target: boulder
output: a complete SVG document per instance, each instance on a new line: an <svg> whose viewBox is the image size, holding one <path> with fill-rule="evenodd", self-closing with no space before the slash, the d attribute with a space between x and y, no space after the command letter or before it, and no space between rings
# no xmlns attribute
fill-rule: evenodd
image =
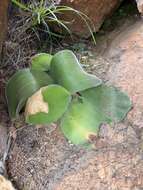
<svg viewBox="0 0 143 190"><path fill-rule="evenodd" d="M142 118L143 103L142 99L143 95L143 83L140 81L143 81L143 55L142 57L143 46L142 42L143 38L143 22L142 20L131 26L126 29L116 37L110 46L111 46L106 53L106 55L110 61L112 65L110 68L109 75L109 80L115 85L122 88L122 89L128 93L131 98L133 102L133 108L129 115L128 116L129 121L134 125L138 126L138 128L143 128L143 116Z"/></svg>
<svg viewBox="0 0 143 190"><path fill-rule="evenodd" d="M138 9L141 14L143 14L143 0L136 0Z"/></svg>
<svg viewBox="0 0 143 190"><path fill-rule="evenodd" d="M89 17L90 21L87 18L87 20L91 26L92 29L92 25L91 23L92 21L95 26L95 31L98 31L104 20L106 18L113 13L114 10L118 7L122 0L61 0L59 4L69 6L77 10L82 12ZM76 15L75 13L71 15L69 11L67 11L66 14L62 15L64 20L68 20L72 23L70 24L69 24L71 31L80 36L83 35L81 36L87 37L91 35L87 26L81 17Z"/></svg>
<svg viewBox="0 0 143 190"><path fill-rule="evenodd" d="M107 48L104 55L110 64L109 72L107 72L107 76L109 83L117 86L128 93L133 103L133 108L126 119L122 123L111 126L103 125L100 130L99 139L95 139L96 148L92 150L88 150L74 146L66 140L58 127L54 126L49 126L38 129L34 127L28 126L18 131L17 138L8 161L9 175L15 182L20 189L24 189L33 190L37 189L42 190L80 190L132 190L139 190L143 188L143 161L142 157L143 153L143 103L142 99L143 95L143 58L142 54L143 50L143 26L142 22L137 22L137 23L127 28L115 37Z"/></svg>
<svg viewBox="0 0 143 190"><path fill-rule="evenodd" d="M2 50L2 45L6 34L7 20L8 8L9 0L1 0L0 3L0 54Z"/></svg>

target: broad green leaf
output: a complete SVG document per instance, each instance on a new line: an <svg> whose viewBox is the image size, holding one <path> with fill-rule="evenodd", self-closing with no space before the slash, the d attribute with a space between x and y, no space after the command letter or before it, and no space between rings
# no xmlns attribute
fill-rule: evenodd
<svg viewBox="0 0 143 190"><path fill-rule="evenodd" d="M82 92L81 93L82 96L94 106L94 108L98 110L98 112L102 115L104 115L113 121L116 122L122 121L132 106L132 104L129 98L125 93L121 91L118 88L111 86L102 85L95 88L89 89Z"/></svg>
<svg viewBox="0 0 143 190"><path fill-rule="evenodd" d="M72 93L78 92L89 88L98 86L103 82L95 76L90 74L87 74L82 68L73 52L69 50L64 50L59 52L54 55L51 62L51 66L50 70L52 78L56 81L56 83L62 86Z"/></svg>
<svg viewBox="0 0 143 190"><path fill-rule="evenodd" d="M104 118L100 117L100 115L94 107L90 102L86 101L87 100L83 98L80 100L74 99L71 104L69 109L68 110L65 114L61 121L61 125L60 125L63 132L67 139L71 141L74 144L79 145L86 145L90 144L89 141L90 134L96 136L98 133L99 127L102 121L107 120Z"/></svg>
<svg viewBox="0 0 143 190"><path fill-rule="evenodd" d="M64 134L71 142L75 144L88 145L89 143L89 139L90 135L92 135L96 136L98 133L100 125L104 123L118 122L122 120L126 115L131 108L131 102L126 94L117 89L117 88L105 86L106 85L102 85L97 87L80 92L80 96L78 99L74 99L69 109L65 114L61 122L61 128Z"/></svg>
<svg viewBox="0 0 143 190"><path fill-rule="evenodd" d="M26 69L22 69L14 74L10 79L7 84L6 89L6 95L8 106L10 117L14 118L15 117L17 116L25 104L27 99L41 87L46 86L53 83L53 81L45 72L34 70Z"/></svg>
<svg viewBox="0 0 143 190"><path fill-rule="evenodd" d="M37 54L31 58L31 67L32 69L36 69L42 71L49 71L50 66L51 62L53 56L49 54L45 53L40 53L38 54Z"/></svg>
<svg viewBox="0 0 143 190"><path fill-rule="evenodd" d="M62 86L56 85L49 85L49 86L41 88L38 92L35 93L32 97L28 99L25 111L26 115L26 120L28 123L35 124L48 124L57 121L65 112L71 100L71 96L69 92L64 88Z"/></svg>

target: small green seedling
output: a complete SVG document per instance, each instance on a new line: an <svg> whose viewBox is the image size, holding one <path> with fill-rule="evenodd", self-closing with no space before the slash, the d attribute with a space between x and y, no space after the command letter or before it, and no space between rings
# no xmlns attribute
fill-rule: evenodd
<svg viewBox="0 0 143 190"><path fill-rule="evenodd" d="M31 68L18 71L8 82L6 88L6 94L10 117L14 118L18 116L23 107L25 107L25 118L27 123L34 124L50 124L59 121L60 127L67 139L71 141L74 144L79 145L90 146L91 142L89 139L91 135L97 136L98 134L100 125L104 123L110 124L113 122L121 122L131 108L131 102L128 96L115 87L106 85L98 78L94 75L89 74L84 71L73 52L69 50L58 51L54 56L45 53L34 56L31 61Z"/></svg>

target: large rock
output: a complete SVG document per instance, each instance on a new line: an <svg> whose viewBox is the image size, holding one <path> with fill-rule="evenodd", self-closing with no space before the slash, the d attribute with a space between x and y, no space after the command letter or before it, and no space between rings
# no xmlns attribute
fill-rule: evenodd
<svg viewBox="0 0 143 190"><path fill-rule="evenodd" d="M112 128L109 126L102 126L100 132L100 138L95 141L96 149L92 150L86 150L72 145L68 143L61 133L59 129L54 126L37 129L33 127L26 127L18 131L17 139L15 144L8 163L10 176L16 183L19 189L32 190L97 190L141 190L143 187L143 161L142 157L143 153L143 85L143 43L143 26L142 22L139 22L120 33L107 48L105 55L111 65L109 73L107 74L109 81L128 93L133 103L133 108L124 122L113 126Z"/></svg>
<svg viewBox="0 0 143 190"><path fill-rule="evenodd" d="M143 95L143 82L142 84L143 78L143 54L142 56L143 48L143 21L141 21L128 28L118 35L111 44L111 48L106 52L106 55L109 59L112 64L112 67L110 68L109 77L110 82L120 87L128 93L132 99L133 103L133 109L128 116L128 118L132 124L133 124L139 127L139 128L143 128L143 116L142 118L143 110L143 103L142 99Z"/></svg>
<svg viewBox="0 0 143 190"><path fill-rule="evenodd" d="M143 0L136 0L138 9L141 14L143 15Z"/></svg>
<svg viewBox="0 0 143 190"><path fill-rule="evenodd" d="M1 54L2 46L3 42L6 34L5 35L7 24L7 16L9 0L1 0L0 3L0 52Z"/></svg>
<svg viewBox="0 0 143 190"><path fill-rule="evenodd" d="M70 145L59 131L59 129L53 130L53 132L49 132L44 129L40 129L37 133L37 129L27 127L18 134L18 138L10 157L9 164L9 174L16 183L19 190L25 189L26 190L76 190L118 190L116 189L125 190L136 190L135 187L143 187L143 167L142 152L140 146L140 142L131 126L120 125L113 128L112 130L108 127L104 127L103 132L104 137L108 139L106 141L107 146L102 146L96 150L84 150Z"/></svg>
<svg viewBox="0 0 143 190"><path fill-rule="evenodd" d="M93 22L95 26L95 30L98 31L103 22L105 18L113 13L113 12L118 6L122 0L61 0L61 5L64 5L69 6L77 10L82 12L89 17L89 19ZM66 15L63 16L63 19L69 19L67 20L71 21L71 30L78 35L82 35L86 37L90 36L90 34L88 28L83 20L78 16L74 16L77 14L70 14L70 12L67 12Z"/></svg>

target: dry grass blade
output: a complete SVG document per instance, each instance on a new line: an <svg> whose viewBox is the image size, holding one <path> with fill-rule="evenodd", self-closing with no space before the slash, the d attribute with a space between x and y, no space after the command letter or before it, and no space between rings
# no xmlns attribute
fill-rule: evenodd
<svg viewBox="0 0 143 190"><path fill-rule="evenodd" d="M45 0L33 2L34 1L30 1L30 3L26 4L22 3L18 0L12 0L13 3L21 9L29 13L30 13L29 18L27 18L27 23L26 29L29 28L37 27L42 24L46 29L51 39L54 33L52 32L51 31L51 27L50 22L51 22L55 23L53 24L59 26L66 32L71 36L72 32L71 31L68 27L67 25L71 23L64 20L59 19L59 15L66 12L70 12L74 13L78 16L79 16L81 20L83 20L89 31L89 32L91 35L94 42L95 44L95 38L93 33L95 30L94 24L92 22L88 16L81 12L73 8L66 6L61 6L57 4L54 3L54 1L48 2Z"/></svg>

